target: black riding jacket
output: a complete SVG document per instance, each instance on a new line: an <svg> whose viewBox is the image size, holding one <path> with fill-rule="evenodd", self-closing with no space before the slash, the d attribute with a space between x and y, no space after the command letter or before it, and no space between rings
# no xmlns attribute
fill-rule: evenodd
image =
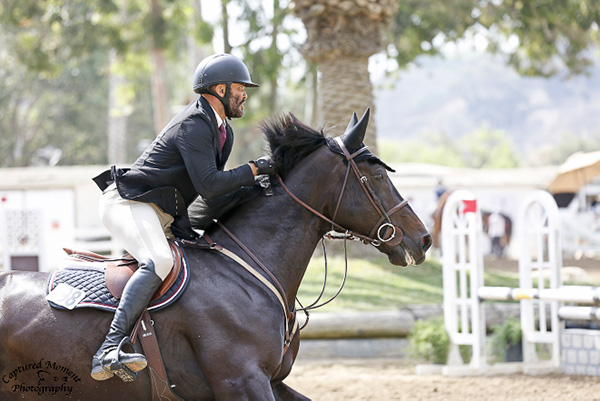
<svg viewBox="0 0 600 401"><path fill-rule="evenodd" d="M243 186L254 185L254 177L250 166L243 165L231 170L224 171L225 164L231 152L234 137L232 128L227 124L227 138L221 153L217 121L214 112L207 100L202 97L191 103L168 123L152 143L133 164L130 169L119 169L114 166L93 179L102 190L115 181L119 194L125 199L155 203L164 211L177 219L180 215L187 223L187 208L199 195L205 199L210 199L233 191Z"/></svg>

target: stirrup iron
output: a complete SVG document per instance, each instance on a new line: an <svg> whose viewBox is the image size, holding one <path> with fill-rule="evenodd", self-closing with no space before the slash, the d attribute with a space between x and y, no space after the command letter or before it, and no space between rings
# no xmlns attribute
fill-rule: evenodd
<svg viewBox="0 0 600 401"><path fill-rule="evenodd" d="M120 361L121 351L123 345L128 345L133 346L129 337L124 337L120 342L117 348L116 353L116 358L112 362L110 366L110 370L116 375L124 382L130 382L134 381L137 377L137 373L132 370Z"/></svg>

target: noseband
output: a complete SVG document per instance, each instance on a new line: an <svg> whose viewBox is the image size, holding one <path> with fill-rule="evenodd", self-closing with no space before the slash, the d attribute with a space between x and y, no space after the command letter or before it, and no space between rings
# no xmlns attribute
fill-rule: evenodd
<svg viewBox="0 0 600 401"><path fill-rule="evenodd" d="M391 222L390 216L408 204L407 200L403 200L386 212L371 187L366 176L362 174L356 163L355 158L362 153L367 150L366 145L354 153L350 154L340 137L335 138L348 162L348 166L333 217L330 219L317 211L295 196L285 185L280 176L277 176L279 183L290 196L298 203L314 214L331 224L332 229L344 233L342 238L358 240L378 246L382 243L386 243L390 246L395 246L401 243L403 239L403 234L402 230ZM338 224L334 221L337 215L347 184L349 173L352 168L363 190L380 217L376 224L368 235L359 234L345 228Z"/></svg>

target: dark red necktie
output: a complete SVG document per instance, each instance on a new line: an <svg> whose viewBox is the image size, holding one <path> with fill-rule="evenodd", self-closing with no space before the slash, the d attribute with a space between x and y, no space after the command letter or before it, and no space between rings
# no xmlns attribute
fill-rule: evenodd
<svg viewBox="0 0 600 401"><path fill-rule="evenodd" d="M220 148L222 152L226 139L227 135L226 132L225 123L222 123L219 128L220 136L219 134L220 142Z"/></svg>

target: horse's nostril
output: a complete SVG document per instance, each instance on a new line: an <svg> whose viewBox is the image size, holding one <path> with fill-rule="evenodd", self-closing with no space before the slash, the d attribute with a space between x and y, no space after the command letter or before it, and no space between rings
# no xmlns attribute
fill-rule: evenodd
<svg viewBox="0 0 600 401"><path fill-rule="evenodd" d="M422 237L421 245L424 252L428 250L432 244L432 238L430 234L427 234Z"/></svg>

